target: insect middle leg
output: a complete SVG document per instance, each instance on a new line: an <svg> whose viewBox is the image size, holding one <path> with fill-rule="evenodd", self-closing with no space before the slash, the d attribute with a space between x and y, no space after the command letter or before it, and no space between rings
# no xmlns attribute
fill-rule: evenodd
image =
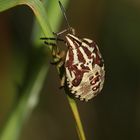
<svg viewBox="0 0 140 140"><path fill-rule="evenodd" d="M43 37L39 39L44 40L44 43L49 46L49 45L52 46L52 50L53 62L51 62L51 64L56 65L57 69L59 72L61 81L60 84L60 88L64 87L65 81L65 72L64 67L65 55L66 55L65 51L60 51L58 47L57 43L50 42L49 40L60 41L65 42L63 39L59 38L52 38L54 37L50 38Z"/></svg>
<svg viewBox="0 0 140 140"><path fill-rule="evenodd" d="M56 37L57 38L53 37L48 37L50 38L44 37L39 38L42 40L49 40L60 41L65 42L63 39Z"/></svg>

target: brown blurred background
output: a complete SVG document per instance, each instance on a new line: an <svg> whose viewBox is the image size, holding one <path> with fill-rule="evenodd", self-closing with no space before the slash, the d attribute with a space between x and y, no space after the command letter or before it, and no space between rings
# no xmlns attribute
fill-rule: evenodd
<svg viewBox="0 0 140 140"><path fill-rule="evenodd" d="M119 0L115 1L111 0L94 0L82 1L78 0L76 1L70 1L69 7L67 9L67 14L70 24L76 29L78 36L94 39L97 43L105 60L106 76L105 85L103 91L94 99L86 103L77 101L87 139L88 140L140 140L140 58L140 4L139 0ZM6 120L5 118L11 110L18 97L17 92L16 83L20 82L24 75L31 50L32 45L30 36L32 31L33 19L34 16L29 8L23 6L14 8L0 14L0 92L0 125ZM39 103L27 122L24 126L20 139L21 140L77 140L78 138L76 132L74 120L66 98L63 91L58 89L59 85L59 79L56 70L54 66L50 66L50 70L47 78L46 79L46 85L42 91ZM65 22L60 30L66 27Z"/></svg>

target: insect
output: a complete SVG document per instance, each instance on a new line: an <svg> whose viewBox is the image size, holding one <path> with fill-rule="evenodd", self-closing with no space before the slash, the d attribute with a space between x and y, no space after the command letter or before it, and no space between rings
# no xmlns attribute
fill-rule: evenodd
<svg viewBox="0 0 140 140"><path fill-rule="evenodd" d="M68 28L59 33L58 33L56 38L40 38L44 40L45 44L52 45L52 46L56 46L58 45L52 43L48 43L47 40L51 40L64 41L68 49L66 53L62 51L60 52L58 48L54 51L53 55L55 58L57 65L59 68L64 67L64 74L61 79L61 86L63 86L66 84L71 94L82 101L87 101L93 98L94 97L102 90L104 82L105 73L104 66L104 62L98 47L96 43L92 40L87 38L83 38L81 39L76 36L75 31L69 24L65 13L65 10L60 1L59 0L59 4L68 26ZM65 33L68 32L65 36L65 39L62 39L58 38L61 34Z"/></svg>

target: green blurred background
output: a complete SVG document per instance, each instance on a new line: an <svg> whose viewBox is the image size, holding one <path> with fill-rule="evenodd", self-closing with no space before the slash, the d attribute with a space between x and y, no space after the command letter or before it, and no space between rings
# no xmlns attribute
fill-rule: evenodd
<svg viewBox="0 0 140 140"><path fill-rule="evenodd" d="M140 134L139 132L140 128L140 26L140 0L119 0L115 1L111 0L94 0L82 1L78 0L76 1L70 1L67 11L67 15L71 26L75 28L79 37L85 37L93 39L97 42L105 61L106 75L105 85L103 91L94 99L86 103L77 101L87 139L88 140L140 140ZM34 21L34 16L31 10L23 5L19 7L13 8L0 14L0 125L1 129L7 119L8 115L12 110L20 96L19 92L25 83L22 82L25 76L27 67L29 64L32 54L32 49L33 45L31 39L32 32ZM54 66L50 66L50 69L40 96L39 104L38 105L24 126L20 139L21 140L77 140L78 138L76 133L74 120L65 95L63 91L58 89L60 84L56 69ZM60 31L66 27L65 21L61 27Z"/></svg>

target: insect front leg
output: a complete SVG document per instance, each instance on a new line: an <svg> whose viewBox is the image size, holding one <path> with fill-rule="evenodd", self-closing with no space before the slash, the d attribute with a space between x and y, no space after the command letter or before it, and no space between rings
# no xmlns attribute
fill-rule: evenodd
<svg viewBox="0 0 140 140"><path fill-rule="evenodd" d="M65 55L66 55L65 51L60 51L59 47L58 47L57 43L50 42L49 40L57 41L61 41L66 42L62 39L57 37L55 38L49 38L43 37L40 39L44 40L44 43L49 46L49 45L52 46L52 50L53 62L50 63L57 66L56 67L59 73L61 81L60 82L60 88L64 87L65 81L65 67L64 69Z"/></svg>
<svg viewBox="0 0 140 140"><path fill-rule="evenodd" d="M60 77L60 88L63 88L65 84L65 78L66 80L65 76L66 78L65 74L65 70L64 65L66 53L65 51L61 51L60 53L56 55L57 60L58 60L55 64L59 73Z"/></svg>
<svg viewBox="0 0 140 140"><path fill-rule="evenodd" d="M66 78L66 76L64 64L64 61L65 55L62 60L61 58L61 61L56 65L58 66L56 66L59 73L60 79L60 88L63 88L65 84Z"/></svg>
<svg viewBox="0 0 140 140"><path fill-rule="evenodd" d="M59 49L57 44L59 43L56 42L61 41L64 42L64 40L60 38L56 37L52 37L48 38L46 37L42 37L39 39L44 40L44 43L49 46L52 46L52 55L54 59L54 62L51 63L54 64L52 63L56 64L55 63L59 62L62 56L60 55L62 54ZM51 42L49 41L57 41L55 42L57 43Z"/></svg>

